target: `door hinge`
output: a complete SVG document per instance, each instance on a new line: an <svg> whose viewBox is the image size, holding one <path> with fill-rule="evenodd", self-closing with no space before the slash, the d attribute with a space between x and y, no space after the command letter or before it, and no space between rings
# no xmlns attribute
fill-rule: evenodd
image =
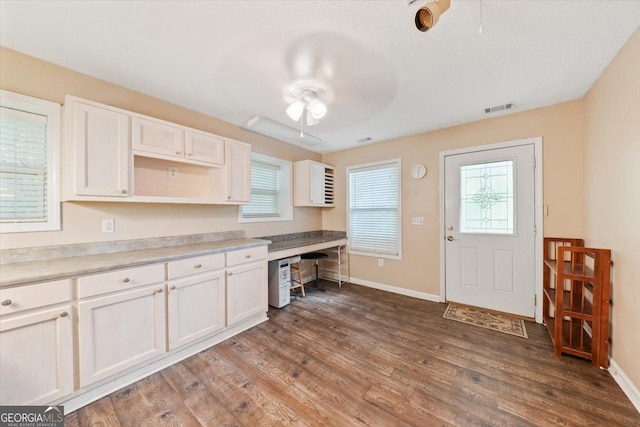
<svg viewBox="0 0 640 427"><path fill-rule="evenodd" d="M537 235L537 227L535 224L533 228L534 236L535 238Z"/></svg>
<svg viewBox="0 0 640 427"><path fill-rule="evenodd" d="M537 306L537 295L534 295L534 307Z"/></svg>
<svg viewBox="0 0 640 427"><path fill-rule="evenodd" d="M534 156L533 161L533 168L535 169L537 166L537 160Z"/></svg>

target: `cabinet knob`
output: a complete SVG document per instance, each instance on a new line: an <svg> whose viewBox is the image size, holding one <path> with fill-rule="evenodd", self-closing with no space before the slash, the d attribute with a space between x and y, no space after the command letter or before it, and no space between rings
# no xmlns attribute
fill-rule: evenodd
<svg viewBox="0 0 640 427"><path fill-rule="evenodd" d="M228 272L228 276L232 276L233 274L233 272Z"/></svg>
<svg viewBox="0 0 640 427"><path fill-rule="evenodd" d="M246 259L250 259L251 257L251 255L249 254L245 256Z"/></svg>
<svg viewBox="0 0 640 427"><path fill-rule="evenodd" d="M12 300L8 299L3 301L2 301L1 305L4 306L8 306L12 304Z"/></svg>
<svg viewBox="0 0 640 427"><path fill-rule="evenodd" d="M231 196L229 195L227 195L226 199L229 200L231 199Z"/></svg>
<svg viewBox="0 0 640 427"><path fill-rule="evenodd" d="M154 293L154 294L158 294L163 293L163 289L161 288L159 289L157 289Z"/></svg>
<svg viewBox="0 0 640 427"><path fill-rule="evenodd" d="M191 157L192 155L192 153L188 152L187 155L187 157Z"/></svg>
<svg viewBox="0 0 640 427"><path fill-rule="evenodd" d="M66 312L62 312L59 316L60 317L66 317L68 316L68 312L64 311Z"/></svg>
<svg viewBox="0 0 640 427"><path fill-rule="evenodd" d="M122 190L121 191L122 194L127 194L127 190L124 189Z"/></svg>
<svg viewBox="0 0 640 427"><path fill-rule="evenodd" d="M198 269L202 267L202 264L196 264L195 266L194 264L194 269Z"/></svg>
<svg viewBox="0 0 640 427"><path fill-rule="evenodd" d="M130 280L128 277L123 279L123 283L129 283L130 281Z"/></svg>
<svg viewBox="0 0 640 427"><path fill-rule="evenodd" d="M176 288L176 286L174 285L169 288L171 290L175 290Z"/></svg>
<svg viewBox="0 0 640 427"><path fill-rule="evenodd" d="M181 152L180 151L176 151L176 155L181 155Z"/></svg>

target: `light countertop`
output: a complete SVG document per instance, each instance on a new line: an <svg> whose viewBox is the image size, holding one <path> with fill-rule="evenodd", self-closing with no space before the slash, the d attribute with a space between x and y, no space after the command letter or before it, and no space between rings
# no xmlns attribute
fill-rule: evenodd
<svg viewBox="0 0 640 427"><path fill-rule="evenodd" d="M75 256L43 260L2 264L0 272L0 288L21 284L61 279L102 272L111 270L165 262L191 257L243 249L270 244L269 240L243 238L229 239L147 249L142 249L91 255Z"/></svg>

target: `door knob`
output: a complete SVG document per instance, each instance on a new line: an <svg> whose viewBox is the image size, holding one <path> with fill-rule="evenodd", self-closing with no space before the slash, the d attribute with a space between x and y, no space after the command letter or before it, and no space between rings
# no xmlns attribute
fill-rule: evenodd
<svg viewBox="0 0 640 427"><path fill-rule="evenodd" d="M449 241L453 241L454 240L453 236L447 236L447 240Z"/></svg>

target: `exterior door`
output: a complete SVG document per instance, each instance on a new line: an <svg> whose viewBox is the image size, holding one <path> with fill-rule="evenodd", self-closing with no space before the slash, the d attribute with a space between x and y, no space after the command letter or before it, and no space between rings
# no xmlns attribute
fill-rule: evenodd
<svg viewBox="0 0 640 427"><path fill-rule="evenodd" d="M444 188L445 194L445 277L446 299L450 301L528 317L535 317L535 165L534 144L528 144L445 156Z"/></svg>

